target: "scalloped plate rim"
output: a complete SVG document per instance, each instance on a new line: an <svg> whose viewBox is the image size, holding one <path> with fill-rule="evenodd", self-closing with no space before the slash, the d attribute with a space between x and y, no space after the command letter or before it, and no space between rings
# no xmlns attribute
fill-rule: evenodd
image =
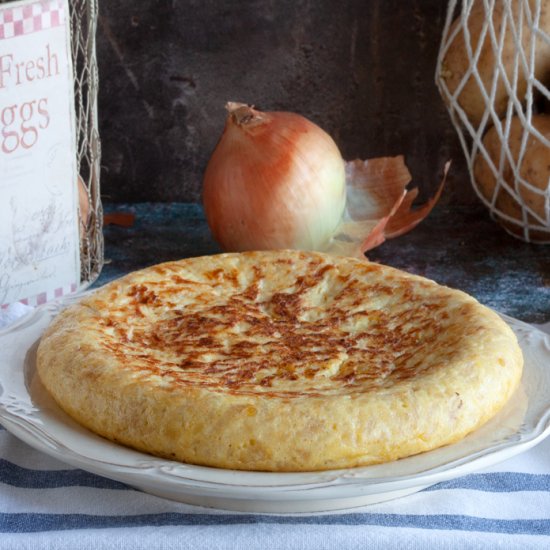
<svg viewBox="0 0 550 550"><path fill-rule="evenodd" d="M104 461L70 447L77 435L68 418L67 425L61 425L63 437L52 435L52 419L48 412L36 406L32 413L34 417L9 410L13 403L7 403L5 395L8 390L26 392L22 397L35 406L31 390L16 388L24 377L22 364L3 364L1 360L12 354L26 355L36 342L45 327L62 308L82 297L80 293L44 305L25 315L7 329L0 329L0 420L11 433L33 447L71 465L139 488L144 491L174 500L245 511L253 508L258 511L281 512L330 510L378 502L420 490L427 486L464 475L507 459L536 445L550 434L550 384L542 389L537 388L539 400L546 390L548 397L543 403L541 411L527 432L519 432L476 451L413 473L399 473L400 465L410 464L441 451L436 450L389 464L319 472L278 473L233 471L185 464L159 458L117 445L79 427L78 437L88 438L93 448L106 453ZM529 340L541 339L546 362L550 363L550 336L528 324L505 315L500 314L516 332L525 335L519 340L525 353L533 350ZM542 371L539 366L526 363L526 371L535 375ZM18 344L27 348L16 350L13 345L14 336L19 336ZM392 475L372 475L386 470L398 470ZM446 451L456 449L459 443L445 447ZM114 448L116 457L111 457Z"/></svg>

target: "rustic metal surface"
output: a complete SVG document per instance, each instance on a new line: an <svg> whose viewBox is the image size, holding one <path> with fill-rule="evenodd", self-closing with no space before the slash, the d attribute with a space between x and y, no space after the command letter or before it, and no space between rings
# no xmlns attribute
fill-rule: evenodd
<svg viewBox="0 0 550 550"><path fill-rule="evenodd" d="M410 233L385 243L369 253L369 259L428 277L438 282L467 292L483 303L499 311L528 322L541 323L550 320L550 248L539 245L529 245L507 235L492 222L481 205L474 207L437 207L425 221ZM97 285L107 282L130 271L164 261L219 252L219 248L211 237L200 206L193 204L149 204L107 206L108 211L132 211L137 215L134 227L125 228L113 226L105 227L106 263Z"/></svg>

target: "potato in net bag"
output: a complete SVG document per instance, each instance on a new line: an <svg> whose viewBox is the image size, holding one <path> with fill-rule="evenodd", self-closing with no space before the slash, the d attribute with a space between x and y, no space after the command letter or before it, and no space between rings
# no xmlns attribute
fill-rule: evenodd
<svg viewBox="0 0 550 550"><path fill-rule="evenodd" d="M475 191L497 221L510 233L528 242L550 243L550 1L540 0L450 0L437 63L436 82L462 145Z"/></svg>

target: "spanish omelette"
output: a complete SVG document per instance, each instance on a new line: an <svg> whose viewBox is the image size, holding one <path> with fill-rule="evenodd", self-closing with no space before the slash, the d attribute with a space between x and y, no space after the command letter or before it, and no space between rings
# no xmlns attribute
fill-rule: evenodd
<svg viewBox="0 0 550 550"><path fill-rule="evenodd" d="M222 254L168 262L137 271L108 284L61 312L43 334L37 352L37 370L44 385L65 412L98 435L148 453L192 464L232 469L265 471L309 471L363 466L394 460L456 442L494 416L510 398L521 378L523 358L514 334L499 316L466 294L418 276L364 260L297 251L268 251Z"/></svg>

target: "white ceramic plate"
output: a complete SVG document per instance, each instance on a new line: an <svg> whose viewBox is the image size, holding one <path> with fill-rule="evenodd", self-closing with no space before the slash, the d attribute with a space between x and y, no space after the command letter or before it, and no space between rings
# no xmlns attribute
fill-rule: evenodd
<svg viewBox="0 0 550 550"><path fill-rule="evenodd" d="M525 356L525 368L521 386L511 402L490 422L458 443L416 456L377 466L309 473L272 473L235 471L188 465L161 459L120 446L96 435L77 424L57 407L35 376L35 351L42 332L62 307L78 297L37 308L8 329L0 331L0 422L13 434L33 447L73 466L125 483L149 493L178 501L206 506L244 511L281 513L322 511L348 508L391 499L415 492L432 484L460 476L502 461L534 446L550 433L550 336L522 322L505 317L517 335Z"/></svg>

